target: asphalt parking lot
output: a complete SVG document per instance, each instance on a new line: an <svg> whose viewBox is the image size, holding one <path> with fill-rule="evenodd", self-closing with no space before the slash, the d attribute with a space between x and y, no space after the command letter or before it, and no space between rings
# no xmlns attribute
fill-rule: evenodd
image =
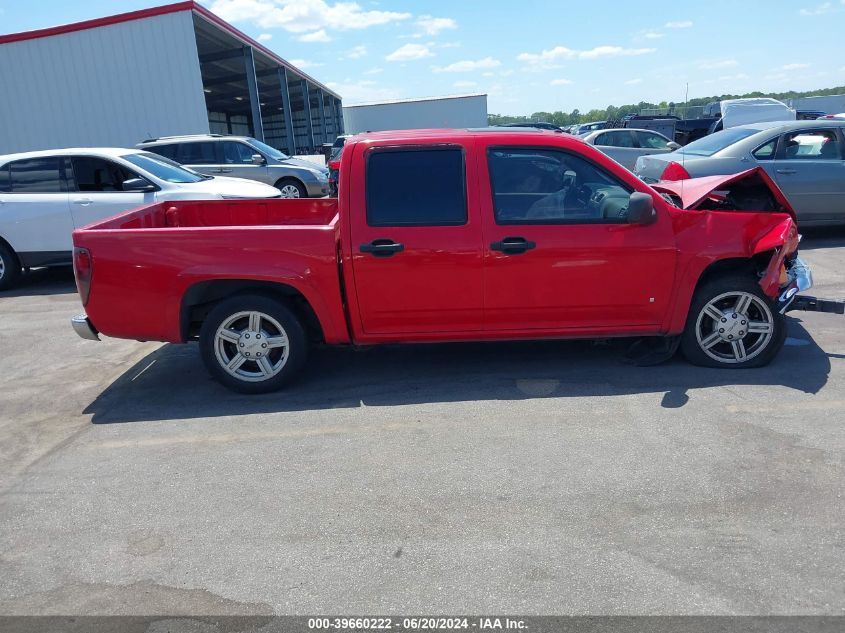
<svg viewBox="0 0 845 633"><path fill-rule="evenodd" d="M793 312L787 346L771 367L736 372L695 368L678 359L651 369L625 365L622 345L575 342L385 347L362 351L328 349L317 351L303 381L285 391L257 398L232 394L208 379L194 347L110 340L97 344L78 339L67 322L80 308L69 270L37 271L20 287L0 297L0 614L534 613L835 614L845 613L845 502L845 317ZM813 266L818 296L845 298L845 230L807 232L802 253Z"/></svg>

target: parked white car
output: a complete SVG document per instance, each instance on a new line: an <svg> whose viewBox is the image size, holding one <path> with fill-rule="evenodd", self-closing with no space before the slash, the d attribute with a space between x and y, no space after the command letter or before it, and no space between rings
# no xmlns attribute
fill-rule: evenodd
<svg viewBox="0 0 845 633"><path fill-rule="evenodd" d="M581 136L584 141L592 145L628 169L633 170L637 160L641 156L669 153L678 150L681 146L663 135L650 130L625 128L614 128L594 131Z"/></svg>
<svg viewBox="0 0 845 633"><path fill-rule="evenodd" d="M142 205L169 200L241 198L279 198L281 193L275 187L243 179L202 175L159 155L144 151L112 148L85 148L42 151L0 156L0 291L11 286L24 268L71 264L72 234L74 229Z"/></svg>

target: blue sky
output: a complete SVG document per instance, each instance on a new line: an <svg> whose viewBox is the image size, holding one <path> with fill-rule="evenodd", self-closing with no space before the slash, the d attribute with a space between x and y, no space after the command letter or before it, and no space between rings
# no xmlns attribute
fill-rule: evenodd
<svg viewBox="0 0 845 633"><path fill-rule="evenodd" d="M683 100L687 81L690 97L753 91L805 90L845 84L845 0L746 0L695 2L630 2L529 0L519 3L512 0L395 0L339 2L332 0L207 0L205 6L340 93L347 104L373 100L481 92L488 93L490 113L514 114L591 108L644 101ZM36 29L163 4L165 0L89 0L85 3L69 3L65 0L40 0L34 3L0 0L0 33Z"/></svg>

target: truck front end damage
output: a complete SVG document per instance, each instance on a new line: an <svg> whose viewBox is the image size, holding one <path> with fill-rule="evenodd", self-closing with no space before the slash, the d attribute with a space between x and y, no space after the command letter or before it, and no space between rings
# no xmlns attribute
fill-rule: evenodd
<svg viewBox="0 0 845 633"><path fill-rule="evenodd" d="M749 235L749 254L756 258L770 256L764 269L759 271L759 284L764 293L777 302L777 308L781 314L798 310L845 314L845 302L800 294L810 289L813 284L812 272L807 262L798 256L798 247L801 237L798 232L796 213L785 196L764 169L757 167L737 174L706 177L681 181L662 181L651 186L676 207L688 210L764 214L775 213L789 216L764 230L761 234Z"/></svg>

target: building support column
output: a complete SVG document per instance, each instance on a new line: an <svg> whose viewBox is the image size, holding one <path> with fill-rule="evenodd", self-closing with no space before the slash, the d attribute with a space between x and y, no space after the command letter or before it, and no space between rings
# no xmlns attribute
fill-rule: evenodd
<svg viewBox="0 0 845 633"><path fill-rule="evenodd" d="M245 46L243 50L243 56L248 89L251 109L253 134L254 138L260 141L264 142L263 125L261 114L260 98L258 89L253 49L249 46Z"/></svg>
<svg viewBox="0 0 845 633"><path fill-rule="evenodd" d="M296 146L294 128L294 123L292 113L290 94L288 83L287 69L284 67L279 67L278 73L280 84L282 105L285 122L285 127L288 153L291 155L296 155Z"/></svg>
<svg viewBox="0 0 845 633"><path fill-rule="evenodd" d="M316 147L314 136L313 122L311 114L310 95L308 87L307 80L303 79L301 81L301 86L304 102L304 111L307 128L307 138L310 144L309 152L313 152Z"/></svg>
<svg viewBox="0 0 845 633"><path fill-rule="evenodd" d="M320 112L320 118L322 133L322 143L329 143L327 120L326 121L325 102L324 93L322 89L318 89L318 100Z"/></svg>
<svg viewBox="0 0 845 633"><path fill-rule="evenodd" d="M342 102L338 99L335 98L334 101L335 114L336 124L336 130L338 135L344 134L344 126L342 108Z"/></svg>

